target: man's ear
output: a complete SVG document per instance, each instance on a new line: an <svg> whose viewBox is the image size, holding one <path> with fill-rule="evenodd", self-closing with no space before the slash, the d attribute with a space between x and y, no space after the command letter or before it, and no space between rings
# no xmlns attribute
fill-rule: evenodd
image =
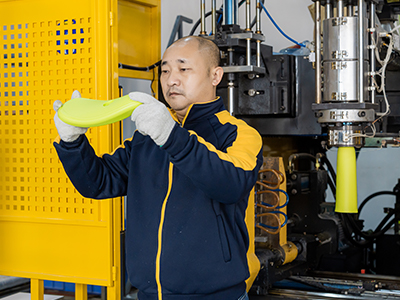
<svg viewBox="0 0 400 300"><path fill-rule="evenodd" d="M224 72L222 67L218 66L212 70L212 85L216 87L220 82L222 79Z"/></svg>

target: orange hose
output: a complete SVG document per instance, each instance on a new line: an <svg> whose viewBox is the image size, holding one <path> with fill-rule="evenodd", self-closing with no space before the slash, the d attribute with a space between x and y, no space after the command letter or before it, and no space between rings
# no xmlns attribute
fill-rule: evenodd
<svg viewBox="0 0 400 300"><path fill-rule="evenodd" d="M258 204L256 205L261 205L265 208L268 209L274 209L279 206L280 202L280 200L279 196L276 192L268 190L261 190L263 191L258 191L257 194L269 193L273 194L276 200L276 203L272 206L271 207L262 205L262 204Z"/></svg>
<svg viewBox="0 0 400 300"><path fill-rule="evenodd" d="M284 181L284 176L280 171L272 169L263 169L259 171L259 174L264 173L270 172L274 174L276 178L276 182L264 180L261 181L265 184L262 185L270 189L277 189ZM256 182L260 184L262 182L260 181Z"/></svg>

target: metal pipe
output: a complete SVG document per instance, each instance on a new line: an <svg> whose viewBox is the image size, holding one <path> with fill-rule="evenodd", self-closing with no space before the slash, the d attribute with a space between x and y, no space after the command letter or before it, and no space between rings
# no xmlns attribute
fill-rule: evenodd
<svg viewBox="0 0 400 300"><path fill-rule="evenodd" d="M315 84L316 102L317 104L321 104L322 100L321 89L321 4L319 0L315 2L315 53L316 56L315 67L316 72L315 73Z"/></svg>
<svg viewBox="0 0 400 300"><path fill-rule="evenodd" d="M256 55L257 63L256 61L257 67L261 67L261 41L259 40L257 40L256 44L257 46Z"/></svg>
<svg viewBox="0 0 400 300"><path fill-rule="evenodd" d="M364 66L364 44L365 46L364 39L364 8L365 8L364 4L364 0L358 0L358 17L359 31L358 42L359 48L358 46L359 70L358 76L359 78L359 88L358 86L359 94L359 103L364 103L364 75L365 77L364 71L365 73Z"/></svg>
<svg viewBox="0 0 400 300"><path fill-rule="evenodd" d="M212 0L212 34L215 35L216 33L216 0Z"/></svg>
<svg viewBox="0 0 400 300"><path fill-rule="evenodd" d="M326 3L325 9L326 11L326 19L330 19L333 15L332 14L332 5L330 0L327 0Z"/></svg>
<svg viewBox="0 0 400 300"><path fill-rule="evenodd" d="M261 29L259 28L261 28L260 19L261 9L260 0L257 0L256 5L256 33L261 33Z"/></svg>
<svg viewBox="0 0 400 300"><path fill-rule="evenodd" d="M348 4L347 7L347 16L351 17L352 15L353 17L354 11L354 6L352 4Z"/></svg>
<svg viewBox="0 0 400 300"><path fill-rule="evenodd" d="M251 30L250 25L251 22L250 17L250 0L246 0L246 31L250 31Z"/></svg>
<svg viewBox="0 0 400 300"><path fill-rule="evenodd" d="M238 7L237 0L225 0L224 3L224 15L225 25L228 25L237 24L237 13Z"/></svg>
<svg viewBox="0 0 400 300"><path fill-rule="evenodd" d="M256 5L256 32L257 34L261 34L261 28L260 19L261 7L260 0L257 0ZM257 67L260 67L261 65L261 42L262 41L258 40L256 42L256 63Z"/></svg>
<svg viewBox="0 0 400 300"><path fill-rule="evenodd" d="M205 29L205 0L201 0L201 26L200 35L204 35L206 34Z"/></svg>
<svg viewBox="0 0 400 300"><path fill-rule="evenodd" d="M344 11L343 0L338 0L337 5L337 17L343 17L344 13Z"/></svg>
<svg viewBox="0 0 400 300"><path fill-rule="evenodd" d="M373 29L375 28L375 18L376 8L375 3L371 2L370 7L370 28ZM376 69L375 51L373 47L371 47L370 52L370 59L371 75L371 79ZM376 94L375 90L371 90L371 102L374 103L375 103L375 98ZM372 37L376 36L375 35L375 31L372 30L370 33L371 33L371 40L370 44L372 45Z"/></svg>
<svg viewBox="0 0 400 300"><path fill-rule="evenodd" d="M234 84L231 80L228 84L227 93L228 100L228 104L229 108L228 109L230 114L233 115L234 115Z"/></svg>
<svg viewBox="0 0 400 300"><path fill-rule="evenodd" d="M249 67L251 64L251 39L247 38L249 39L246 39L246 63Z"/></svg>

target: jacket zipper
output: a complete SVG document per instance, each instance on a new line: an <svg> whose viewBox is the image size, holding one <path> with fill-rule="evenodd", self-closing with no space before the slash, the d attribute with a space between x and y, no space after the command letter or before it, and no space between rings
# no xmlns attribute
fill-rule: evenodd
<svg viewBox="0 0 400 300"><path fill-rule="evenodd" d="M156 258L156 279L158 295L158 300L162 300L162 287L160 279L160 269L162 245L162 234L165 217L166 205L171 191L172 185L173 164L170 161L169 165L168 186L168 190L163 202L161 211L161 215L160 220L158 232L158 246Z"/></svg>

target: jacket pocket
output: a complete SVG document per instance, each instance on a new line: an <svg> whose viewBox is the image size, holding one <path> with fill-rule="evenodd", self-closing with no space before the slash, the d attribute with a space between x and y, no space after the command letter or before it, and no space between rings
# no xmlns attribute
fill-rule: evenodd
<svg viewBox="0 0 400 300"><path fill-rule="evenodd" d="M231 259L231 252L229 242L226 231L225 225L221 215L217 215L217 219L219 234L221 245L223 257L225 262L229 262Z"/></svg>

